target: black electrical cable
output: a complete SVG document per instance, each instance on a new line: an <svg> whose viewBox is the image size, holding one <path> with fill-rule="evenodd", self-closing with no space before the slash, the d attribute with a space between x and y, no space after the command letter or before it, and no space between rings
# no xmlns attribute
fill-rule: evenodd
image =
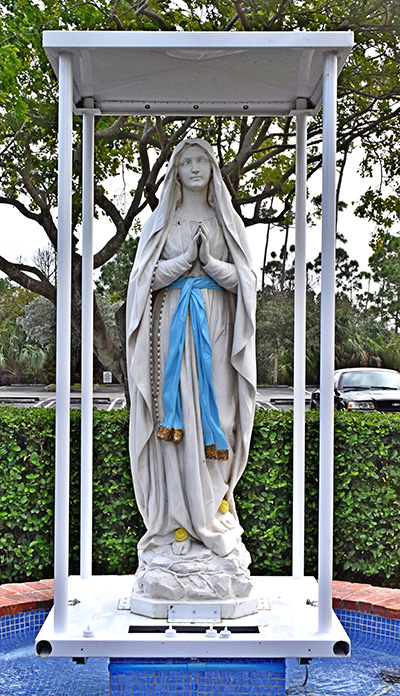
<svg viewBox="0 0 400 696"><path fill-rule="evenodd" d="M301 688L305 687L307 683L309 676L309 665L307 664L305 664L306 672L305 680L303 684L302 683Z"/></svg>
<svg viewBox="0 0 400 696"><path fill-rule="evenodd" d="M306 669L305 678L304 683L299 686L294 686L289 688L286 693L289 695L290 694L299 694L298 690L304 688L306 685L308 681L309 675L309 664L307 661L304 665Z"/></svg>

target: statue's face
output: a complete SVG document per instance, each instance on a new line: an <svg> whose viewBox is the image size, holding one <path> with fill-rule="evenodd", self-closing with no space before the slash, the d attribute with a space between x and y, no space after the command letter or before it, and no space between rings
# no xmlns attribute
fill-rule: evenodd
<svg viewBox="0 0 400 696"><path fill-rule="evenodd" d="M194 193L207 188L211 175L211 162L206 152L199 145L190 145L185 148L180 157L178 163L178 174L182 187Z"/></svg>

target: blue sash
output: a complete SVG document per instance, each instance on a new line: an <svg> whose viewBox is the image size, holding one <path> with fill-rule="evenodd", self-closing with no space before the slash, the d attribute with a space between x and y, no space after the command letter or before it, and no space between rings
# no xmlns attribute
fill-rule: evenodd
<svg viewBox="0 0 400 696"><path fill-rule="evenodd" d="M227 440L220 426L218 410L212 379L212 352L206 314L201 289L212 289L225 291L208 275L192 277L182 277L170 284L169 289L181 289L180 298L173 317L170 329L169 349L164 377L163 392L164 420L160 430L164 432L182 432L183 426L179 389L181 366L185 337L187 313L189 307L197 360L199 394L204 443L206 452L210 452L210 446L220 454L215 456L211 454L211 458L227 458L228 452ZM159 435L163 439L173 439L178 440L182 437L166 437Z"/></svg>

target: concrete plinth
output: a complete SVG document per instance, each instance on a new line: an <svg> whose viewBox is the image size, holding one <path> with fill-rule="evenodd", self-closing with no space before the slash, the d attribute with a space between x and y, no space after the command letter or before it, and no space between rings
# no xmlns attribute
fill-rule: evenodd
<svg viewBox="0 0 400 696"><path fill-rule="evenodd" d="M258 597L253 594L245 598L241 598L224 600L214 600L194 602L170 602L162 600L146 598L136 594L132 594L130 602L130 611L135 614L155 619L164 619L169 622L182 621L194 621L211 622L220 621L226 619L237 619L257 613L259 601ZM264 608L269 608L265 604L266 600L264 598Z"/></svg>

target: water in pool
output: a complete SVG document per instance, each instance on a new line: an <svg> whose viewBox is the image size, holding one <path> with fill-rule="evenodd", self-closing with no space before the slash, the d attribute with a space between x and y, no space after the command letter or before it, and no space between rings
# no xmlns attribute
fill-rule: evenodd
<svg viewBox="0 0 400 696"><path fill-rule="evenodd" d="M301 695L316 696L400 696L400 646L397 641L389 640L377 642L375 638L353 637L351 658L339 659L315 659L310 662L308 679L305 685L306 667L298 665L295 659L288 660L286 692L289 696ZM67 658L44 659L36 658L34 653L33 634L2 640L0 650L0 696L107 696L109 692L108 660L104 658L90 658L86 665L77 665Z"/></svg>

